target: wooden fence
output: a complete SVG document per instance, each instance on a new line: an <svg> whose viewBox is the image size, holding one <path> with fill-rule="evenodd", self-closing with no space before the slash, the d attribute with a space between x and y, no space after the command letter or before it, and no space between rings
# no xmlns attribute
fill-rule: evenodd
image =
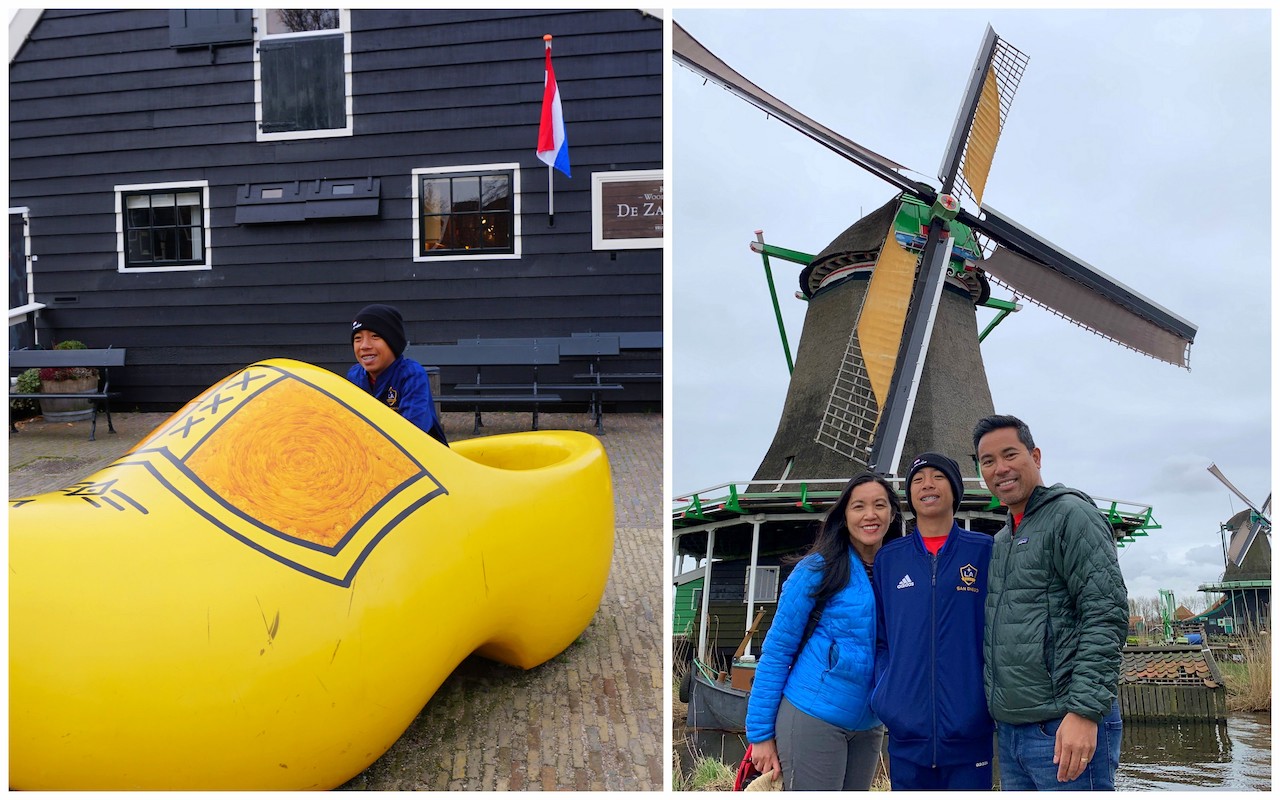
<svg viewBox="0 0 1280 800"><path fill-rule="evenodd" d="M1127 721L1171 721L1176 720L1223 721L1227 715L1225 684L1211 652L1198 645L1164 645L1143 647L1126 646L1122 652L1122 665L1118 693L1122 716Z"/></svg>
<svg viewBox="0 0 1280 800"><path fill-rule="evenodd" d="M1189 720L1217 721L1226 719L1227 714L1225 689L1221 686L1214 688L1205 686L1146 684L1123 684L1118 687L1122 718L1126 721L1156 721Z"/></svg>

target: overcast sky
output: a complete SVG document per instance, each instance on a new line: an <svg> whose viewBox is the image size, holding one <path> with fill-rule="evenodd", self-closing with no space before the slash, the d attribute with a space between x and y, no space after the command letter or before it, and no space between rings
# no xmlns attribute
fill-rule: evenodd
<svg viewBox="0 0 1280 800"><path fill-rule="evenodd" d="M1270 491L1271 284L1270 19L1266 11L675 11L671 17L731 66L800 111L936 183L938 166L985 24L1030 57L1001 139L984 200L1019 223L1199 326L1189 372L1123 348L1028 303L981 345L996 409L1027 420L1043 453L1042 476L1102 497L1152 505L1161 529L1118 552L1131 596L1152 597L1167 587L1183 602L1224 571L1218 525L1244 506L1206 471L1211 461L1259 505ZM894 195L885 183L682 67L673 65L673 396L671 487L676 494L751 478L771 442L787 388L788 374L759 256L747 249L758 227L771 244L816 254L850 224ZM776 259L771 261L794 354L803 324L804 304L794 298L798 267ZM993 315L980 308L979 330Z"/></svg>

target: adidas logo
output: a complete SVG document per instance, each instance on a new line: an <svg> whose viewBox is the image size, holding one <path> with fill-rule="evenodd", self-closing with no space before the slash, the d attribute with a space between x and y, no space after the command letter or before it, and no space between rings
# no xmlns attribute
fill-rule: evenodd
<svg viewBox="0 0 1280 800"><path fill-rule="evenodd" d="M915 585L909 575L905 575L898 583L896 588L901 589L909 588Z"/></svg>

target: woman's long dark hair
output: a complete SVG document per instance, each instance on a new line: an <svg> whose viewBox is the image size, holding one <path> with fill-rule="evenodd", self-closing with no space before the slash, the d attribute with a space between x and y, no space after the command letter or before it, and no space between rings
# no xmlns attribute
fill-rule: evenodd
<svg viewBox="0 0 1280 800"><path fill-rule="evenodd" d="M900 502L896 491L886 479L874 473L868 471L859 474L850 480L836 501L821 520L818 533L812 546L805 552L806 556L815 553L821 555L823 560L823 576L813 594L817 602L821 603L844 588L850 579L850 534L846 520L846 512L853 490L857 487L868 482L876 482L885 490L893 515L883 541L886 542L903 535Z"/></svg>

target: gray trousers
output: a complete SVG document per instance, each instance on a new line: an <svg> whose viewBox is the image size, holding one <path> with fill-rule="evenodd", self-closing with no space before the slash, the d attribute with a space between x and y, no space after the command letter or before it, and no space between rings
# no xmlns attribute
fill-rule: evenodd
<svg viewBox="0 0 1280 800"><path fill-rule="evenodd" d="M840 728L802 712L784 697L781 701L775 726L779 759L781 763L785 790L869 790L879 761L884 734L884 726L862 731L851 731Z"/></svg>

